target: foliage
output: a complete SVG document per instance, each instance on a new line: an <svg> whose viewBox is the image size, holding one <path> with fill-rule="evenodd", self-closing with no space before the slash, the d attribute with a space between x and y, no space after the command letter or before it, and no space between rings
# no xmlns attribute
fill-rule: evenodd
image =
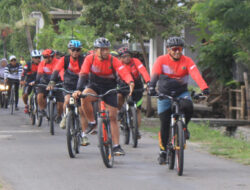
<svg viewBox="0 0 250 190"><path fill-rule="evenodd" d="M221 82L225 84L227 82L232 80L232 64L235 63L242 62L250 68L250 1L226 0L205 0L195 4L192 8L192 13L194 13L194 20L196 24L196 27L201 30L196 34L202 39L207 42L202 45L199 44L199 55L200 63L205 66L210 67L215 77L219 78Z"/></svg>
<svg viewBox="0 0 250 190"><path fill-rule="evenodd" d="M94 31L94 29L88 26L82 25L80 25L81 21L81 18L80 18L74 21L65 21L63 20L58 23L59 30L57 31L61 34L59 35L54 31L53 27L50 25L44 28L38 36L39 39L38 44L38 49L40 49L51 48L61 52L66 52L67 50L67 45L70 39L76 39L81 41L83 45L83 51L86 52L93 47L92 46L92 45L95 38ZM72 34L72 27L73 29L73 37Z"/></svg>

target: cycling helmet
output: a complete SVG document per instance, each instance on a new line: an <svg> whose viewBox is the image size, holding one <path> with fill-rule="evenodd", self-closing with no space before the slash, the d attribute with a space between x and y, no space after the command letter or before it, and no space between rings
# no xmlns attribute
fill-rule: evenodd
<svg viewBox="0 0 250 190"><path fill-rule="evenodd" d="M55 52L53 50L49 49L45 49L42 53L43 56L54 56Z"/></svg>
<svg viewBox="0 0 250 190"><path fill-rule="evenodd" d="M123 56L125 54L129 54L130 56L130 52L131 53L127 47L123 47L118 50L119 54L119 56Z"/></svg>
<svg viewBox="0 0 250 190"><path fill-rule="evenodd" d="M41 52L38 50L32 50L31 55L31 57L41 57Z"/></svg>
<svg viewBox="0 0 250 190"><path fill-rule="evenodd" d="M183 47L184 45L184 40L180 37L171 37L167 40L166 47L169 48L175 46L179 46Z"/></svg>
<svg viewBox="0 0 250 190"><path fill-rule="evenodd" d="M10 61L17 58L16 57L15 55L11 55L9 58L9 62Z"/></svg>
<svg viewBox="0 0 250 190"><path fill-rule="evenodd" d="M111 51L110 54L115 57L118 57L119 55L119 53L115 51Z"/></svg>
<svg viewBox="0 0 250 190"><path fill-rule="evenodd" d="M103 37L99 37L101 38L96 39L94 43L94 47L97 48L110 48L111 44L110 44L109 40Z"/></svg>
<svg viewBox="0 0 250 190"><path fill-rule="evenodd" d="M82 48L82 43L78 40L70 40L68 44L68 48Z"/></svg>

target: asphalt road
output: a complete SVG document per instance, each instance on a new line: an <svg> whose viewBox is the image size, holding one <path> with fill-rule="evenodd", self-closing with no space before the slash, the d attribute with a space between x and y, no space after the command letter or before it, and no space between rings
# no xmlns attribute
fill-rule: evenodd
<svg viewBox="0 0 250 190"><path fill-rule="evenodd" d="M210 154L200 151L196 144L189 143L185 152L184 174L181 177L177 176L176 171L171 171L165 166L158 165L157 160L158 149L157 140L152 138L149 133L142 133L143 137L139 142L138 148L132 148L131 145L122 145L127 154L122 157L115 157L115 161L114 168L108 169L103 164L97 145L97 136L93 135L89 137L91 145L81 148L81 153L74 159L69 158L67 150L65 130L61 130L57 125L55 136L50 136L46 121L41 128L34 127L30 125L28 117L23 114L21 110L11 116L8 110L0 110L0 183L5 184L3 189L26 190L95 190L99 189L104 190L111 190L115 189L124 190L144 190L183 189L187 190L220 189L250 189L250 167L241 165L237 163L210 155Z"/></svg>

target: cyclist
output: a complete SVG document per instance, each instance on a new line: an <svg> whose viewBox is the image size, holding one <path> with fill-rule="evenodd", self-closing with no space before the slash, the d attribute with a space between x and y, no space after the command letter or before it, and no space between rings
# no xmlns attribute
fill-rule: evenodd
<svg viewBox="0 0 250 190"><path fill-rule="evenodd" d="M58 74L61 70L64 70L64 88L69 91L75 91L77 86L78 78L82 63L83 63L84 59L84 58L81 54L82 43L78 40L71 40L68 44L68 50L70 55L65 56L60 59L57 64L53 71L49 85L52 89L55 84ZM82 129L82 145L85 146L89 145L89 142L85 132L87 125L82 108L81 107L79 108L81 121ZM69 103L70 98L70 94L65 93L64 96L64 106L63 104L64 115L60 124L61 129L65 129L66 125L66 107Z"/></svg>
<svg viewBox="0 0 250 190"><path fill-rule="evenodd" d="M9 87L8 92L8 99L9 101L12 85L16 86L15 87L15 110L19 110L18 106L19 94L19 85L21 78L22 70L22 66L19 62L18 64L17 61L16 56L12 55L9 58L10 63L5 67L4 76L5 85L6 83Z"/></svg>
<svg viewBox="0 0 250 190"><path fill-rule="evenodd" d="M110 55L110 47L111 45L108 39L102 37L95 40L94 45L95 50L94 54L91 54L86 57L83 64L81 68L80 75L77 87L78 91L75 92L74 95L76 97L82 93L89 93L98 94L102 94L106 92L111 89L116 88L117 83L116 80L116 71L120 76L120 77L128 83L130 87L130 94L131 96L134 86L133 78L127 70L121 63L118 59ZM117 122L117 95L118 94L114 93L104 97L104 101L106 105L107 110L109 111L111 128L112 137L114 146L113 149L115 155L124 155L125 153L119 144L119 130ZM93 97L89 96L82 100L82 106L85 114L89 122L88 127L86 133L90 133L93 132L96 126L96 122L94 118L93 109L91 103L97 99ZM89 77L89 85L84 89L88 81Z"/></svg>
<svg viewBox="0 0 250 190"><path fill-rule="evenodd" d="M150 77L146 69L143 64L139 59L131 57L131 53L129 49L125 47L122 48L118 50L121 62L126 68L129 71L133 78L135 83L135 89L143 89L143 83L141 79L141 75L147 85L150 81ZM140 126L141 122L141 107L142 103L143 91L134 91L132 95L132 97L133 101L137 102L137 113L138 127ZM121 110L118 117L119 120L122 113L121 109L123 104L124 104L125 98L128 94L126 91L121 91L118 95L118 109ZM125 83L121 81L119 86L122 86L126 85ZM142 137L141 136L139 130L138 131L138 138Z"/></svg>
<svg viewBox="0 0 250 190"><path fill-rule="evenodd" d="M181 110L185 115L186 124L185 129L185 136L188 140L190 135L187 129L187 125L191 118L193 111L193 104L189 93L187 87L189 74L193 78L205 95L209 95L209 89L206 83L200 74L198 69L192 59L182 54L183 49L184 45L184 41L179 37L170 37L167 41L166 45L168 53L157 58L157 59L153 66L152 70L151 81L149 85L149 95L156 95L155 87L158 80L158 89L159 93L168 95L176 97L181 97L186 99L181 101ZM167 99L158 100L158 112L160 119L161 124L160 129L159 137L160 153L158 159L159 164L166 164L166 150L167 144L169 137L169 132L171 117L170 101Z"/></svg>
<svg viewBox="0 0 250 190"><path fill-rule="evenodd" d="M58 60L55 57L55 53L53 50L49 49L45 49L42 53L42 55L44 59L39 64L37 72L36 80L36 84L43 84L48 85L50 78L52 74L53 69L55 66ZM41 116L46 116L45 107L46 109L46 97L48 94L48 90L47 92L46 87L38 87L37 90L38 96L37 94L37 99L39 108L39 112ZM56 92L55 93L57 104L57 112L56 121L58 124L61 120L61 115L63 111L63 106L64 98L62 92L58 92L60 91Z"/></svg>
<svg viewBox="0 0 250 190"><path fill-rule="evenodd" d="M31 55L31 62L29 62L23 67L23 71L21 79L21 85L24 85L23 92L23 97L22 95L23 101L25 105L24 113L28 113L28 97L32 90L32 87L30 83L34 82L35 81L38 67L38 65L40 62L41 56L41 52L38 50L32 50Z"/></svg>

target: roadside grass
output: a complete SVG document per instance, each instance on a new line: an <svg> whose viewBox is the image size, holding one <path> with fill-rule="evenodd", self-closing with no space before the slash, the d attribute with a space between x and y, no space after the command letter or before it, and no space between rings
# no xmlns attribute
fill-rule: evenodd
<svg viewBox="0 0 250 190"><path fill-rule="evenodd" d="M190 132L191 136L190 141L193 142L200 144L202 149L205 150L214 155L219 156L236 161L245 165L250 165L250 143L242 139L238 139L231 137L226 136L222 134L222 132L218 130L210 128L207 124L197 124L190 122L188 128ZM160 124L159 119L151 119L145 118L142 120L142 124L141 126L142 130L156 134L152 137L156 139L160 128Z"/></svg>

